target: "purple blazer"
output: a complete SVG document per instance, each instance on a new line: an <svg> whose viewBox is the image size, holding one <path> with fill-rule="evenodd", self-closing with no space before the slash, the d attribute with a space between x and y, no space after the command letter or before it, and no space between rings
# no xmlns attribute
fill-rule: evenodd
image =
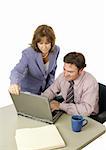
<svg viewBox="0 0 106 150"><path fill-rule="evenodd" d="M54 50L54 51L49 54L49 67L47 73L44 68L44 64L42 58L41 53L34 51L35 50L31 47L26 48L22 53L22 56L19 62L14 68L11 72L10 78L11 82L11 84L19 84L21 87L21 91L26 91L37 94L41 94L41 92L42 92L53 83L55 77L55 73L57 66L57 60L60 50L60 48L59 47L55 45Z"/></svg>

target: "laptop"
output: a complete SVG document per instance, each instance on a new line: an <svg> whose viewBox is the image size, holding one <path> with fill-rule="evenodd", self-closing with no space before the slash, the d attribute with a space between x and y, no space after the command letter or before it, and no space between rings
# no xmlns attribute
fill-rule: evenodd
<svg viewBox="0 0 106 150"><path fill-rule="evenodd" d="M42 121L49 123L55 123L58 118L62 115L63 111L61 110L56 110L52 112L50 107L50 103L48 98L46 97L42 97L44 96L37 95L27 92L20 92L20 94L18 95L10 94L12 99L18 115L20 115L34 119Z"/></svg>

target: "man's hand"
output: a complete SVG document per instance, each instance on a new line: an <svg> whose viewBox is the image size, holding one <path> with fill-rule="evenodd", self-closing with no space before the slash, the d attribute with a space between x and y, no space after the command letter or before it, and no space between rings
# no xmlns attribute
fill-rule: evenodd
<svg viewBox="0 0 106 150"><path fill-rule="evenodd" d="M53 112L55 110L59 110L60 103L58 101L54 100L50 102L50 106Z"/></svg>

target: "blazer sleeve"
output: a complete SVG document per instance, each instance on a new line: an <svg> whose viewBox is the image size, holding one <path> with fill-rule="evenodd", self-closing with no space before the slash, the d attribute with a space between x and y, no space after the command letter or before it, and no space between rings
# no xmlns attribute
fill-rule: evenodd
<svg viewBox="0 0 106 150"><path fill-rule="evenodd" d="M27 69L28 60L26 55L23 50L22 55L22 56L19 62L14 68L11 72L10 77L10 82L11 80L10 84L19 84L20 82L25 76L27 72L28 67Z"/></svg>
<svg viewBox="0 0 106 150"><path fill-rule="evenodd" d="M55 60L54 65L52 71L51 70L49 74L48 75L47 80L46 84L47 82L46 87L45 89L46 89L54 82L56 69L57 69L57 59L59 55L60 51L60 49L57 45L56 52L56 56L54 62Z"/></svg>

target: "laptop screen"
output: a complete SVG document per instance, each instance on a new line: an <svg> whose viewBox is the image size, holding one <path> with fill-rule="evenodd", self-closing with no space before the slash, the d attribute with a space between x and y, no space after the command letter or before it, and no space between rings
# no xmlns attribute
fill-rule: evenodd
<svg viewBox="0 0 106 150"><path fill-rule="evenodd" d="M53 119L52 113L50 107L49 99L46 97L41 96L37 95L27 92L22 92L18 95L10 94L12 98L14 104L18 114L23 115L28 117L28 116L34 119L42 120L43 121L52 123L54 122Z"/></svg>

